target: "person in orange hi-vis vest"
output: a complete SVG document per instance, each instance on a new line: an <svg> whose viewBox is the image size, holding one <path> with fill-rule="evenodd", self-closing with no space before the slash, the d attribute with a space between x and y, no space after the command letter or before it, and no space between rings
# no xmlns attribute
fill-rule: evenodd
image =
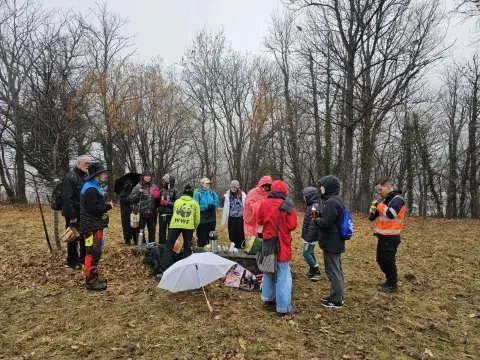
<svg viewBox="0 0 480 360"><path fill-rule="evenodd" d="M401 197L402 191L393 189L393 182L389 179L382 179L377 182L376 189L383 201L373 201L370 210L369 221L376 221L376 225L374 235L378 238L377 249L377 262L381 270L385 273L386 281L378 286L378 290L385 292L393 292L397 291L397 280L396 253L401 240L400 235L404 225L406 210L405 200Z"/></svg>

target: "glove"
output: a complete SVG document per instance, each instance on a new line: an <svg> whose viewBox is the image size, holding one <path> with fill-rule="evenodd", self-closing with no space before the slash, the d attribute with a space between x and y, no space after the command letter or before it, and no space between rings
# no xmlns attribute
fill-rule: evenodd
<svg viewBox="0 0 480 360"><path fill-rule="evenodd" d="M153 191L153 195L155 199L158 199L160 195L160 192L158 188L155 188Z"/></svg>
<svg viewBox="0 0 480 360"><path fill-rule="evenodd" d="M164 206L168 206L168 201L166 200L161 200L160 205L166 207Z"/></svg>
<svg viewBox="0 0 480 360"><path fill-rule="evenodd" d="M370 208L370 213L375 214L377 210L377 206L373 204L372 204Z"/></svg>
<svg viewBox="0 0 480 360"><path fill-rule="evenodd" d="M207 211L215 211L215 205L211 204L209 204L207 208Z"/></svg>

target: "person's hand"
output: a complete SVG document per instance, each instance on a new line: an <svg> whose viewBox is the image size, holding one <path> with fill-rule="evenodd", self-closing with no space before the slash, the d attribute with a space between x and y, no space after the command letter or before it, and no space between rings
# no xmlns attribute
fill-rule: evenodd
<svg viewBox="0 0 480 360"><path fill-rule="evenodd" d="M163 206L168 206L168 201L166 200L161 200L160 205Z"/></svg>
<svg viewBox="0 0 480 360"><path fill-rule="evenodd" d="M214 211L215 209L215 205L213 204L209 204L207 208L208 211Z"/></svg>
<svg viewBox="0 0 480 360"><path fill-rule="evenodd" d="M112 210L114 206L112 201L111 201L107 203L111 206Z"/></svg>
<svg viewBox="0 0 480 360"><path fill-rule="evenodd" d="M75 219L72 219L70 220L70 224L76 224L78 220L76 217Z"/></svg>
<svg viewBox="0 0 480 360"><path fill-rule="evenodd" d="M160 192L158 188L156 188L153 190L153 194L154 198L158 199L160 196Z"/></svg>
<svg viewBox="0 0 480 360"><path fill-rule="evenodd" d="M370 213L375 214L377 210L377 206L373 204L372 204L370 208Z"/></svg>

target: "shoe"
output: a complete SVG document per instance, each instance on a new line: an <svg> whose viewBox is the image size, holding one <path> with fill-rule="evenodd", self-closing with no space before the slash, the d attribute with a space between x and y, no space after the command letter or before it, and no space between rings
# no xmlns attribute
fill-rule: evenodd
<svg viewBox="0 0 480 360"><path fill-rule="evenodd" d="M293 315L297 314L297 309L293 307L292 307L290 311L285 313L276 312L276 315L280 317L286 316L289 315Z"/></svg>
<svg viewBox="0 0 480 360"><path fill-rule="evenodd" d="M103 291L107 289L107 284L104 283L100 283L98 280L94 282L86 284L86 289L92 291Z"/></svg>
<svg viewBox="0 0 480 360"><path fill-rule="evenodd" d="M327 297L326 299L322 299L321 304L323 306L326 308L330 308L341 309L343 305L343 300L342 303L337 303L330 301Z"/></svg>
<svg viewBox="0 0 480 360"><path fill-rule="evenodd" d="M66 263L64 267L66 268L70 268L74 270L80 270L82 269L82 265L78 263L74 265L67 264Z"/></svg>
<svg viewBox="0 0 480 360"><path fill-rule="evenodd" d="M308 272L305 275L306 277L311 278L315 275L315 268L311 267L310 267Z"/></svg>
<svg viewBox="0 0 480 360"><path fill-rule="evenodd" d="M131 242L125 242L125 246L129 247L130 246L132 245Z"/></svg>
<svg viewBox="0 0 480 360"><path fill-rule="evenodd" d="M276 311L276 301L274 300L270 301L267 301L263 302L264 309L265 307L266 309Z"/></svg>
<svg viewBox="0 0 480 360"><path fill-rule="evenodd" d="M321 301L322 302L330 302L330 297L324 297L326 298L322 298ZM345 303L342 299L342 305L346 304Z"/></svg>
<svg viewBox="0 0 480 360"><path fill-rule="evenodd" d="M382 292L388 293L392 293L397 291L397 286L396 284L394 285L390 283L385 283L385 284L378 286L377 289Z"/></svg>
<svg viewBox="0 0 480 360"><path fill-rule="evenodd" d="M99 276L97 280L98 282L104 284L108 284L108 280L107 279L100 276Z"/></svg>
<svg viewBox="0 0 480 360"><path fill-rule="evenodd" d="M311 281L320 281L321 279L321 275L320 271L318 267L314 267L316 268L312 268L314 269L314 273L310 278Z"/></svg>

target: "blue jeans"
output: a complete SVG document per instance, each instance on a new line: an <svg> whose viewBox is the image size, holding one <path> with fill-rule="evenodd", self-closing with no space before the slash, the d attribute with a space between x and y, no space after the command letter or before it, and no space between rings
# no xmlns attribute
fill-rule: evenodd
<svg viewBox="0 0 480 360"><path fill-rule="evenodd" d="M265 302L268 301L276 301L276 311L280 313L286 313L290 312L292 308L291 304L292 288L292 279L290 267L290 262L283 262L277 261L277 274L270 273L266 273L263 275L261 299Z"/></svg>
<svg viewBox="0 0 480 360"><path fill-rule="evenodd" d="M311 243L305 242L303 244L303 255L305 260L309 266L310 268L317 267L318 265L315 255L315 243Z"/></svg>

